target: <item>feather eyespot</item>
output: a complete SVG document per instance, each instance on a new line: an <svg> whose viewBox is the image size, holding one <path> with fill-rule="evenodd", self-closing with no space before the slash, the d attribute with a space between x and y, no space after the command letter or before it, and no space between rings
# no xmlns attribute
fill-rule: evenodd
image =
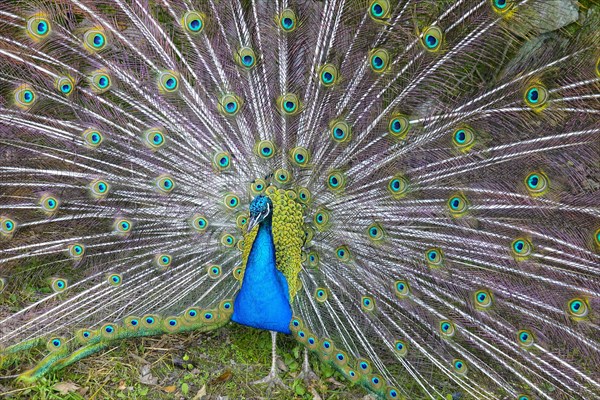
<svg viewBox="0 0 600 400"><path fill-rule="evenodd" d="M398 340L394 343L394 347L397 355L403 357L407 354L408 350L408 346L406 342L402 340Z"/></svg>
<svg viewBox="0 0 600 400"><path fill-rule="evenodd" d="M36 103L37 99L37 94L30 85L26 84L20 86L15 90L14 94L14 98L16 106L20 108L25 110L29 109Z"/></svg>
<svg viewBox="0 0 600 400"><path fill-rule="evenodd" d="M95 52L100 51L106 48L108 44L108 41L105 33L102 28L92 28L85 32L83 40L84 47L89 51Z"/></svg>
<svg viewBox="0 0 600 400"><path fill-rule="evenodd" d="M447 203L451 216L456 217L460 217L464 215L468 210L468 203L465 197L461 194L456 194L451 196Z"/></svg>
<svg viewBox="0 0 600 400"><path fill-rule="evenodd" d="M410 287L408 283L405 279L402 279L395 282L394 285L395 292L397 297L402 298L406 297L410 295Z"/></svg>
<svg viewBox="0 0 600 400"><path fill-rule="evenodd" d="M373 49L370 53L369 58L370 62L370 66L373 71L377 73L383 73L387 69L389 65L390 57L388 51L384 49L379 48L377 49Z"/></svg>
<svg viewBox="0 0 600 400"><path fill-rule="evenodd" d="M98 147L103 142L104 138L101 132L94 128L89 128L82 133L82 137L87 147L94 149Z"/></svg>
<svg viewBox="0 0 600 400"><path fill-rule="evenodd" d="M516 238L511 244L511 248L513 255L518 262L527 258L532 254L533 250L533 245L528 239L524 238Z"/></svg>
<svg viewBox="0 0 600 400"><path fill-rule="evenodd" d="M344 246L340 246L335 249L335 254L338 260L343 261L341 262L348 263L351 259L351 255L349 250L347 246L343 245Z"/></svg>
<svg viewBox="0 0 600 400"><path fill-rule="evenodd" d="M279 16L278 20L280 28L287 33L291 32L295 30L297 26L297 19L296 15L293 10L289 9L285 9Z"/></svg>
<svg viewBox="0 0 600 400"><path fill-rule="evenodd" d="M362 296L361 299L361 308L365 311L373 311L375 308L375 301L373 297L369 296Z"/></svg>
<svg viewBox="0 0 600 400"><path fill-rule="evenodd" d="M49 339L47 343L46 344L46 348L51 352L55 352L61 350L66 342L63 338L59 337L55 337L50 339Z"/></svg>
<svg viewBox="0 0 600 400"><path fill-rule="evenodd" d="M439 329L442 336L442 337L449 338L453 337L455 333L455 327L453 323L451 321L447 320L441 320L439 324Z"/></svg>
<svg viewBox="0 0 600 400"><path fill-rule="evenodd" d="M122 276L119 274L109 274L107 277L107 282L112 286L120 286L122 283Z"/></svg>
<svg viewBox="0 0 600 400"><path fill-rule="evenodd" d="M424 48L429 52L435 52L439 51L442 45L444 35L442 30L437 26L430 26L424 30L421 37L421 41Z"/></svg>
<svg viewBox="0 0 600 400"><path fill-rule="evenodd" d="M335 142L342 143L347 143L351 138L351 128L349 124L345 121L341 120L333 120L329 125L330 133L332 138Z"/></svg>
<svg viewBox="0 0 600 400"><path fill-rule="evenodd" d="M442 250L438 248L431 248L433 249L428 249L425 253L426 262L430 268L438 268L443 266L444 264L444 255Z"/></svg>
<svg viewBox="0 0 600 400"><path fill-rule="evenodd" d="M39 204L41 209L46 215L51 216L55 214L58 211L60 203L58 199L54 196L49 194L45 194L40 197Z"/></svg>
<svg viewBox="0 0 600 400"><path fill-rule="evenodd" d="M385 232L381 225L377 223L373 223L367 228L367 232L370 240L375 241L375 242L383 240L385 235Z"/></svg>
<svg viewBox="0 0 600 400"><path fill-rule="evenodd" d="M160 73L158 77L158 88L160 93L174 93L178 91L179 87L179 75L175 71L169 70L165 70Z"/></svg>
<svg viewBox="0 0 600 400"><path fill-rule="evenodd" d="M12 237L17 227L17 223L12 219L8 217L4 216L0 216L0 234L5 237L10 238Z"/></svg>
<svg viewBox="0 0 600 400"><path fill-rule="evenodd" d="M119 235L124 236L128 235L131 231L132 227L132 222L127 219L120 218L114 221L114 232Z"/></svg>
<svg viewBox="0 0 600 400"><path fill-rule="evenodd" d="M408 191L408 181L402 174L397 174L391 178L387 185L387 190L389 191L393 198L398 199L403 198Z"/></svg>
<svg viewBox="0 0 600 400"><path fill-rule="evenodd" d="M326 182L326 187L333 192L336 193L343 191L346 183L346 179L343 173L339 171L331 171L327 177Z"/></svg>
<svg viewBox="0 0 600 400"><path fill-rule="evenodd" d="M309 150L303 147L297 146L290 151L290 156L294 164L298 167L306 167L309 165L310 155Z"/></svg>
<svg viewBox="0 0 600 400"><path fill-rule="evenodd" d="M530 173L525 179L525 183L527 190L531 196L535 197L544 195L548 191L549 187L549 181L546 175L542 172L539 171Z"/></svg>
<svg viewBox="0 0 600 400"><path fill-rule="evenodd" d="M274 177L276 181L280 184L284 185L289 183L291 179L291 175L289 171L285 169L281 168L277 169L274 173Z"/></svg>
<svg viewBox="0 0 600 400"><path fill-rule="evenodd" d="M327 290L324 288L317 288L314 295L315 299L319 302L325 302L327 299Z"/></svg>
<svg viewBox="0 0 600 400"><path fill-rule="evenodd" d="M499 14L504 14L508 12L513 6L513 0L490 0L492 5L493 10Z"/></svg>
<svg viewBox="0 0 600 400"><path fill-rule="evenodd" d="M51 280L51 287L55 292L59 293L64 291L68 288L68 284L66 280L61 278L55 278Z"/></svg>
<svg viewBox="0 0 600 400"><path fill-rule="evenodd" d="M203 232L207 229L208 225L209 224L207 219L203 216L199 214L195 214L192 218L190 222L191 225L193 229L199 232Z"/></svg>
<svg viewBox="0 0 600 400"><path fill-rule="evenodd" d="M298 96L292 93L288 93L279 97L278 101L278 105L279 111L283 114L287 116L291 116L295 115L299 113L301 108L301 104Z"/></svg>
<svg viewBox="0 0 600 400"><path fill-rule="evenodd" d="M164 174L165 175L161 175L156 179L155 184L156 188L163 194L167 194L173 191L175 187L175 183L172 177L168 175Z"/></svg>
<svg viewBox="0 0 600 400"><path fill-rule="evenodd" d="M568 301L567 306L567 310L570 315L576 319L582 319L588 316L589 312L589 307L587 303L584 299L580 298L575 298Z"/></svg>
<svg viewBox="0 0 600 400"><path fill-rule="evenodd" d="M92 90L97 94L103 93L107 91L111 88L112 84L112 80L110 75L104 70L97 70L92 72L89 78Z"/></svg>
<svg viewBox="0 0 600 400"><path fill-rule="evenodd" d="M48 37L51 31L51 24L48 18L43 14L36 14L28 19L26 27L26 31L29 37L31 37L34 41L38 42Z"/></svg>
<svg viewBox="0 0 600 400"><path fill-rule="evenodd" d="M253 49L249 47L242 47L235 53L234 58L237 64L246 69L250 69L254 67L257 61L256 59L256 55Z"/></svg>
<svg viewBox="0 0 600 400"><path fill-rule="evenodd" d="M59 90L62 95L68 96L73 92L75 84L74 80L71 77L67 76L64 76L57 78L55 82L55 87Z"/></svg>
<svg viewBox="0 0 600 400"><path fill-rule="evenodd" d="M472 148L475 143L475 132L472 128L467 126L463 126L455 130L452 135L452 142L455 147L462 152L468 152Z"/></svg>
<svg viewBox="0 0 600 400"><path fill-rule="evenodd" d="M217 107L220 113L226 116L232 117L238 114L242 107L243 103L242 98L234 94L226 94L219 99Z"/></svg>
<svg viewBox="0 0 600 400"><path fill-rule="evenodd" d="M74 243L76 244L72 244L67 247L68 253L71 258L75 260L79 260L80 259L84 256L85 252L85 247L84 245L79 243Z"/></svg>
<svg viewBox="0 0 600 400"><path fill-rule="evenodd" d="M524 347L529 347L533 345L534 343L534 336L532 332L530 330L522 329L517 332L517 338L519 345L523 346Z"/></svg>
<svg viewBox="0 0 600 400"><path fill-rule="evenodd" d="M303 187L298 187L297 189L298 199L302 204L306 204L310 203L312 197L311 193L307 188Z"/></svg>
<svg viewBox="0 0 600 400"><path fill-rule="evenodd" d="M473 297L476 307L482 310L489 309L493 304L493 298L492 293L488 290L482 289L474 292Z"/></svg>
<svg viewBox="0 0 600 400"><path fill-rule="evenodd" d="M369 14L371 18L378 22L387 19L390 15L390 5L388 0L371 0L369 7Z"/></svg>
<svg viewBox="0 0 600 400"><path fill-rule="evenodd" d="M334 85L338 82L338 75L339 75L337 67L333 64L327 63L319 68L319 75L320 83L325 87L330 87Z"/></svg>
<svg viewBox="0 0 600 400"><path fill-rule="evenodd" d="M407 116L402 114L396 114L392 115L388 124L388 131L390 134L392 136L399 139L405 139L409 130L411 126L410 122Z"/></svg>
<svg viewBox="0 0 600 400"><path fill-rule="evenodd" d="M166 137L165 130L160 127L155 127L147 130L143 133L142 138L145 145L150 149L154 151L158 150L160 148L164 145L166 141Z"/></svg>
<svg viewBox="0 0 600 400"><path fill-rule="evenodd" d="M537 111L541 111L547 106L547 102L549 97L548 91L544 85L539 82L533 82L528 85L525 90L524 95L524 100L527 106L529 106L532 110Z"/></svg>
<svg viewBox="0 0 600 400"><path fill-rule="evenodd" d="M454 359L452 363L454 371L458 374L460 375L464 375L467 373L468 369L467 370L467 365L463 360L459 359Z"/></svg>
<svg viewBox="0 0 600 400"><path fill-rule="evenodd" d="M239 198L237 195L233 194L226 194L223 200L223 202L226 208L230 210L236 210L239 205Z"/></svg>
<svg viewBox="0 0 600 400"><path fill-rule="evenodd" d="M259 158L266 159L270 159L274 156L275 152L275 146L273 142L269 140L262 140L257 142L254 148L255 153L257 154Z"/></svg>
<svg viewBox="0 0 600 400"><path fill-rule="evenodd" d="M181 20L181 24L187 32L193 34L197 34L201 33L204 29L206 20L206 16L202 13L195 11L189 11L184 14Z"/></svg>

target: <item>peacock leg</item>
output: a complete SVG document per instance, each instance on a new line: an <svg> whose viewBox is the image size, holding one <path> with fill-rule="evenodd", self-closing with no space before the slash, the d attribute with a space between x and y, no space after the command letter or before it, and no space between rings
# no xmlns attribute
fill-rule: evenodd
<svg viewBox="0 0 600 400"><path fill-rule="evenodd" d="M307 385L314 381L318 380L318 376L314 373L310 367L308 356L308 352L307 348L304 348L304 360L302 366L302 372L298 375L297 379L303 379L305 383Z"/></svg>
<svg viewBox="0 0 600 400"><path fill-rule="evenodd" d="M277 367L276 362L277 358L276 351L276 338L277 332L270 330L272 339L272 364L271 369L269 373L265 378L252 382L252 384L260 384L267 383L269 387L278 386L285 388L288 388L279 377L277 373Z"/></svg>

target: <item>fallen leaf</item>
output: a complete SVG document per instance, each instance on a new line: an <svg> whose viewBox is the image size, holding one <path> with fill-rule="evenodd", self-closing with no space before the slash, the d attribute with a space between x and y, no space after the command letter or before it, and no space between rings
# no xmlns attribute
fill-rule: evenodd
<svg viewBox="0 0 600 400"><path fill-rule="evenodd" d="M228 369L224 371L219 377L215 378L208 383L210 384L216 384L225 382L231 379L233 375L231 371L231 370Z"/></svg>
<svg viewBox="0 0 600 400"><path fill-rule="evenodd" d="M192 399L193 400L202 400L202 398L206 396L207 392L206 391L206 383L197 393Z"/></svg>
<svg viewBox="0 0 600 400"><path fill-rule="evenodd" d="M122 391L125 390L126 390L127 387L125 381L123 380L122 379L119 383L118 389Z"/></svg>
<svg viewBox="0 0 600 400"><path fill-rule="evenodd" d="M66 395L79 389L80 389L80 386L72 382L60 382L55 384L52 388L56 391L60 393L62 395Z"/></svg>
<svg viewBox="0 0 600 400"><path fill-rule="evenodd" d="M163 391L167 393L172 393L176 391L176 386L172 385L171 386L167 386L163 388Z"/></svg>
<svg viewBox="0 0 600 400"><path fill-rule="evenodd" d="M147 365L143 365L140 369L140 383L151 385L157 385L158 381L158 378L154 377L151 373L150 365L146 364Z"/></svg>

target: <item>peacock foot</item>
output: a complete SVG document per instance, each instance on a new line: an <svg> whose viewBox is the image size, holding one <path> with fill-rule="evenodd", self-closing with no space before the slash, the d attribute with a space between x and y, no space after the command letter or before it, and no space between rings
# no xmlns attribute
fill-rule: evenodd
<svg viewBox="0 0 600 400"><path fill-rule="evenodd" d="M312 371L308 358L308 352L306 348L304 350L304 360L302 365L302 369L301 373L297 376L297 379L302 379L307 386L311 384L310 383L318 380L318 376Z"/></svg>
<svg viewBox="0 0 600 400"><path fill-rule="evenodd" d="M264 378L250 383L254 385L259 384L268 384L268 388L271 389L278 386L282 388L288 389L288 387L282 380L278 375L277 372L272 369L271 369L270 373Z"/></svg>

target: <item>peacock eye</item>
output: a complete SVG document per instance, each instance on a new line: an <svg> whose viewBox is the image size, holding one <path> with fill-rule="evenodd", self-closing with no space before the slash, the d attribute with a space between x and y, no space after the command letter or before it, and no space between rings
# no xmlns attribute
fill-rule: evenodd
<svg viewBox="0 0 600 400"><path fill-rule="evenodd" d="M388 126L388 131L394 138L402 139L406 138L407 134L411 127L410 122L407 116L400 114L394 114L390 119Z"/></svg>
<svg viewBox="0 0 600 400"><path fill-rule="evenodd" d="M333 120L329 125L330 132L332 139L336 142L340 143L344 143L348 142L351 138L351 130L350 126L346 121L340 120Z"/></svg>
<svg viewBox="0 0 600 400"><path fill-rule="evenodd" d="M218 109L221 114L228 116L235 116L240 110L243 103L241 98L234 94L226 94L219 99L218 105Z"/></svg>
<svg viewBox="0 0 600 400"><path fill-rule="evenodd" d="M161 93L172 93L176 92L179 88L179 78L178 74L174 71L170 70L165 70L160 73L158 79L158 88Z"/></svg>
<svg viewBox="0 0 600 400"><path fill-rule="evenodd" d="M348 248L344 245L337 248L336 247L335 253L338 259L339 260L345 263L349 262L351 257L350 258L350 253Z"/></svg>
<svg viewBox="0 0 600 400"><path fill-rule="evenodd" d="M105 32L100 28L93 28L87 31L86 31L84 35L83 42L85 48L90 51L99 51L104 49L107 45L107 38Z"/></svg>
<svg viewBox="0 0 600 400"><path fill-rule="evenodd" d="M205 24L205 15L201 13L194 11L187 11L184 15L181 21L182 26L186 29L186 31L193 34L197 34L203 31Z"/></svg>
<svg viewBox="0 0 600 400"><path fill-rule="evenodd" d="M297 23L297 19L295 14L293 10L289 9L285 9L279 16L279 24L281 28L284 32L292 32L296 27Z"/></svg>
<svg viewBox="0 0 600 400"><path fill-rule="evenodd" d="M309 152L306 148L302 147L296 147L291 150L291 158L295 165L299 167L304 167L308 166L308 164L310 157Z"/></svg>
<svg viewBox="0 0 600 400"><path fill-rule="evenodd" d="M339 75L337 67L334 65L329 63L325 64L319 68L319 76L321 84L325 87L330 87L336 84L338 80L338 75Z"/></svg>
<svg viewBox="0 0 600 400"><path fill-rule="evenodd" d="M531 254L533 250L533 246L529 240L524 238L517 238L512 242L511 247L514 256L520 259L525 258Z"/></svg>
<svg viewBox="0 0 600 400"><path fill-rule="evenodd" d="M311 193L307 188L303 187L299 187L297 190L298 198L302 204L306 204L310 203L312 197Z"/></svg>
<svg viewBox="0 0 600 400"><path fill-rule="evenodd" d="M524 347L529 347L534 344L534 337L531 331L527 330L523 329L525 330L519 330L517 333L517 338L520 345Z"/></svg>
<svg viewBox="0 0 600 400"><path fill-rule="evenodd" d="M367 232L369 236L369 239L373 241L380 241L384 238L385 232L383 228L380 224L376 223L373 223L367 228Z"/></svg>
<svg viewBox="0 0 600 400"><path fill-rule="evenodd" d="M437 268L443 266L444 260L444 256L442 250L438 248L434 248L432 249L428 249L425 253L426 261L429 267L433 268Z"/></svg>
<svg viewBox="0 0 600 400"><path fill-rule="evenodd" d="M531 172L525 179L526 188L531 196L540 196L548 192L549 186L549 181L547 177L544 173L540 172Z"/></svg>
<svg viewBox="0 0 600 400"><path fill-rule="evenodd" d="M122 276L119 274L109 274L107 278L107 282L112 286L120 286L122 283Z"/></svg>
<svg viewBox="0 0 600 400"><path fill-rule="evenodd" d="M568 313L574 317L583 318L587 316L589 312L588 304L582 299L578 298L573 298L568 303Z"/></svg>
<svg viewBox="0 0 600 400"><path fill-rule="evenodd" d="M460 375L465 375L467 372L467 366L465 362L463 360L459 359L455 359L452 364L455 372Z"/></svg>
<svg viewBox="0 0 600 400"><path fill-rule="evenodd" d="M370 17L377 21L381 21L389 17L390 11L390 5L388 0L371 0L369 8L369 13Z"/></svg>
<svg viewBox="0 0 600 400"><path fill-rule="evenodd" d="M395 292L397 297L402 298L406 297L410 295L410 287L407 281L403 279L395 282Z"/></svg>
<svg viewBox="0 0 600 400"><path fill-rule="evenodd" d="M548 91L544 85L539 82L533 82L528 85L525 90L524 95L525 104L535 111L540 111L544 109L547 104L548 96L549 98Z"/></svg>
<svg viewBox="0 0 600 400"><path fill-rule="evenodd" d="M21 85L15 90L14 95L15 104L20 108L26 110L32 107L37 100L37 96L35 91L33 90L31 86L27 85Z"/></svg>
<svg viewBox="0 0 600 400"><path fill-rule="evenodd" d="M196 214L192 217L191 221L191 225L195 230L200 232L204 232L208 226L208 221L204 216L197 214Z"/></svg>
<svg viewBox="0 0 600 400"><path fill-rule="evenodd" d="M175 187L175 183L173 179L173 178L168 175L160 175L156 180L156 186L159 191L166 194L172 192Z"/></svg>
<svg viewBox="0 0 600 400"><path fill-rule="evenodd" d="M361 299L361 308L365 311L373 311L375 307L375 300L370 296L362 296Z"/></svg>
<svg viewBox="0 0 600 400"><path fill-rule="evenodd" d="M339 171L333 171L327 176L326 184L327 188L334 192L340 192L344 189L346 182L345 176Z"/></svg>
<svg viewBox="0 0 600 400"><path fill-rule="evenodd" d="M269 140L262 140L257 142L254 149L256 154L263 159L269 159L273 157L275 153L275 146L273 142ZM256 180L259 181L265 182L262 180Z"/></svg>
<svg viewBox="0 0 600 400"><path fill-rule="evenodd" d="M276 181L281 184L288 184L291 178L290 173L288 170L284 169L278 169L274 172L274 176Z"/></svg>
<svg viewBox="0 0 600 400"><path fill-rule="evenodd" d="M387 68L389 64L389 53L384 49L379 48L377 49L373 49L370 53L370 57L369 57L371 69L376 73L380 73L384 72Z"/></svg>
<svg viewBox="0 0 600 400"><path fill-rule="evenodd" d="M492 4L492 7L496 13L502 14L506 13L512 8L514 0L490 0Z"/></svg>
<svg viewBox="0 0 600 400"><path fill-rule="evenodd" d="M437 52L441 48L443 37L443 33L441 29L437 26L431 26L424 30L422 34L422 43L425 49L430 52Z"/></svg>
<svg viewBox="0 0 600 400"><path fill-rule="evenodd" d="M454 217L459 217L465 214L468 210L468 204L466 198L461 194L456 194L458 195L451 196L447 203L451 214Z"/></svg>
<svg viewBox="0 0 600 400"><path fill-rule="evenodd" d="M473 296L476 306L480 309L487 309L491 307L493 303L493 297L491 292L487 290L482 289L475 292Z"/></svg>
<svg viewBox="0 0 600 400"><path fill-rule="evenodd" d="M110 89L112 85L112 81L110 75L104 70L96 70L91 74L89 79L92 87L93 91L98 94L104 93Z"/></svg>
<svg viewBox="0 0 600 400"><path fill-rule="evenodd" d="M405 356L406 355L408 351L408 347L405 341L401 340L397 340L394 345L396 351L396 355L397 354L401 356Z"/></svg>
<svg viewBox="0 0 600 400"><path fill-rule="evenodd" d="M143 133L142 139L145 145L152 150L157 150L163 146L166 140L166 136L165 132L163 128L155 127L157 128L151 128L147 130Z"/></svg>
<svg viewBox="0 0 600 400"><path fill-rule="evenodd" d="M278 106L280 111L285 115L290 116L295 115L299 112L300 108L300 102L298 96L292 93L288 93L279 97L278 102Z"/></svg>
<svg viewBox="0 0 600 400"><path fill-rule="evenodd" d="M59 293L64 291L68 288L68 284L66 280L61 278L53 278L51 282L51 287L55 292Z"/></svg>
<svg viewBox="0 0 600 400"><path fill-rule="evenodd" d="M242 47L235 55L235 60L237 64L244 68L249 69L255 66L256 62L256 55L253 49L249 47Z"/></svg>
<svg viewBox="0 0 600 400"><path fill-rule="evenodd" d="M450 321L446 320L442 320L439 325L440 333L441 333L443 337L449 338L455 335L455 328L453 323Z"/></svg>
<svg viewBox="0 0 600 400"><path fill-rule="evenodd" d="M74 86L74 82L71 78L67 76L63 76L56 79L55 86L60 92L66 96L70 95L72 93Z"/></svg>
<svg viewBox="0 0 600 400"><path fill-rule="evenodd" d="M229 170L231 166L231 158L228 152L218 152L216 153L215 153L212 159L212 164L214 168L218 171L222 172L223 171Z"/></svg>
<svg viewBox="0 0 600 400"><path fill-rule="evenodd" d="M454 146L461 151L466 152L471 149L475 142L475 131L471 128L466 126L457 129L453 132L452 137L452 141Z"/></svg>
<svg viewBox="0 0 600 400"><path fill-rule="evenodd" d="M28 35L35 41L39 41L45 39L49 34L51 30L51 25L49 20L44 14L38 14L28 19L26 29Z"/></svg>
<svg viewBox="0 0 600 400"><path fill-rule="evenodd" d="M327 299L327 291L323 288L317 288L315 291L315 297L318 302L325 302Z"/></svg>
<svg viewBox="0 0 600 400"><path fill-rule="evenodd" d="M126 235L131 232L132 224L129 220L125 219L117 219L114 224L114 228L115 232L116 233L120 235Z"/></svg>
<svg viewBox="0 0 600 400"><path fill-rule="evenodd" d="M230 248L234 246L235 246L235 239L233 235L225 233L225 234L222 235L220 242L223 246Z"/></svg>

